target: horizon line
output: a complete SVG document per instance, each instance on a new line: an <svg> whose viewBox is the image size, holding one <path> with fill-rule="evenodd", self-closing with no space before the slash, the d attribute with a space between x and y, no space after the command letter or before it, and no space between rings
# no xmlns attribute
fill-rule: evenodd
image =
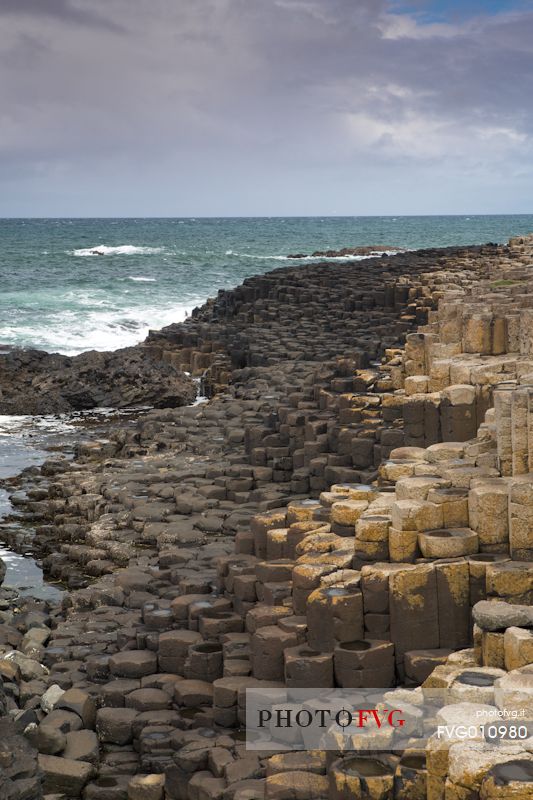
<svg viewBox="0 0 533 800"><path fill-rule="evenodd" d="M397 214L320 214L304 215L296 214L274 215L166 215L139 215L117 216L112 215L96 216L87 215L81 216L66 216L62 215L42 216L33 215L27 216L0 216L0 221L35 220L43 221L48 220L104 220L108 219L131 220L203 220L224 219L228 220L303 219L392 219L427 218L444 217L448 218L493 217L524 217L533 216L533 212L521 212L483 213L469 212L455 213Z"/></svg>

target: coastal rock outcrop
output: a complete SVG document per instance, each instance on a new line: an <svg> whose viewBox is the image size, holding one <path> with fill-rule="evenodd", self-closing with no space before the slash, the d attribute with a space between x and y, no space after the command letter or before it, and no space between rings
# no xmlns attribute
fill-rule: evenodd
<svg viewBox="0 0 533 800"><path fill-rule="evenodd" d="M290 254L286 257L290 259L315 258L337 258L357 256L374 256L381 253L398 252L403 252L405 248L391 245L366 245L368 246L348 247L337 250L333 250L315 251L309 256L303 253Z"/></svg>
<svg viewBox="0 0 533 800"><path fill-rule="evenodd" d="M173 408L192 403L196 394L195 384L181 369L154 357L150 349L139 346L108 352L89 351L73 357L36 350L9 349L0 354L0 414L54 414L103 407L121 408L141 406L151 406L157 408Z"/></svg>
<svg viewBox="0 0 533 800"><path fill-rule="evenodd" d="M533 238L511 245L421 251L356 263L297 265L250 279L235 290L221 292L187 321L151 334L144 347L164 364L173 363L205 380L213 400L187 408L157 409L109 428L109 439L79 442L74 461L51 459L12 485L24 520L31 523L47 575L69 587L61 607L5 610L0 659L6 706L38 753L46 796L94 800L359 800L363 797L396 800L483 800L530 797L533 777L531 738L533 675L533 399L532 288ZM407 751L389 730L379 741L384 752L328 752L309 747L294 753L283 747L245 748L247 689L273 689L282 704L285 688L384 690L396 709L408 706L409 737L422 700L434 689L447 692L436 722L463 726L467 712L498 726L496 742L476 728L471 736L412 738ZM525 711L506 733L504 709Z"/></svg>

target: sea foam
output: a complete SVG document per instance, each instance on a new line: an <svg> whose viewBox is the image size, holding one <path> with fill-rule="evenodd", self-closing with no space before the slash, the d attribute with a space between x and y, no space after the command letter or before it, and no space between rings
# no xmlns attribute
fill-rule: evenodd
<svg viewBox="0 0 533 800"><path fill-rule="evenodd" d="M146 247L130 245L112 246L99 245L87 248L79 248L69 253L76 256L97 256L120 255L140 255L157 254L163 252L163 248L157 247Z"/></svg>
<svg viewBox="0 0 533 800"><path fill-rule="evenodd" d="M145 339L150 329L156 330L171 324L184 321L190 314L195 305L202 303L200 296L197 300L192 298L187 302L150 307L145 305L125 307L79 307L75 310L67 309L58 312L48 319L46 325L36 323L35 327L0 327L0 341L15 345L20 336L37 348L68 355L75 355L88 350L109 351L137 344Z"/></svg>
<svg viewBox="0 0 533 800"><path fill-rule="evenodd" d="M285 255L263 255L237 252L232 250L226 250L225 255L234 257L267 261L271 260L280 261L287 261L292 263L307 262L340 261L344 262L351 261L360 261L384 255L390 256L395 255L401 251L393 250L377 250L364 255L359 255L351 254L332 256L318 256L308 255L297 257L293 257Z"/></svg>

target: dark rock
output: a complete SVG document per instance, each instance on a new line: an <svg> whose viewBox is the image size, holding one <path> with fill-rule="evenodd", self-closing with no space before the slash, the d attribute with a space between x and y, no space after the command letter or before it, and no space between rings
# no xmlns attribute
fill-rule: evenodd
<svg viewBox="0 0 533 800"><path fill-rule="evenodd" d="M0 399L0 414L47 414L102 407L121 408L139 406L153 406L157 408L172 408L192 403L196 394L196 386L181 370L156 358L148 347L137 346L111 352L91 351L72 357L32 350L14 349L0 355L1 390Z"/></svg>
<svg viewBox="0 0 533 800"><path fill-rule="evenodd" d="M402 252L404 248L390 245L370 245L350 248L343 248L339 250L314 251L310 256L316 258L322 257L327 258L339 258L345 256L370 256L389 251ZM309 257L305 254L301 253L287 255L288 259L300 259Z"/></svg>

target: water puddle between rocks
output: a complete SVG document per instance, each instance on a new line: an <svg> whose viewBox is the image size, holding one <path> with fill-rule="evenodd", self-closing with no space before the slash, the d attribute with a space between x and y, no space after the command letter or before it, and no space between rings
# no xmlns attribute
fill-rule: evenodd
<svg viewBox="0 0 533 800"><path fill-rule="evenodd" d="M3 539L8 526L12 533L17 524L12 520L6 522L6 517L12 517L14 510L9 498L8 493L4 488L0 488L0 556L6 568L6 572L2 585L2 589L13 590L20 596L28 596L53 602L60 602L63 593L61 589L46 581L41 568L30 551L27 551L25 547L21 547L21 552L15 552ZM31 535L29 531L21 529L21 539L26 539Z"/></svg>
<svg viewBox="0 0 533 800"><path fill-rule="evenodd" d="M62 415L54 415L37 417L0 415L0 556L6 567L6 574L0 589L12 590L21 596L29 596L56 602L61 600L63 590L45 579L43 572L32 552L32 541L34 534L32 529L17 522L18 513L9 498L15 489L9 480L17 476L30 466L38 467L57 450L65 457L72 456L74 443L80 439L80 429L97 439L99 432L107 433L106 426L111 418L130 419L134 421L139 415L149 411L149 407L122 409L101 408ZM203 394L202 378L195 378L197 394L193 407L208 402L208 398Z"/></svg>
<svg viewBox="0 0 533 800"><path fill-rule="evenodd" d="M30 418L0 416L0 557L7 568L1 589L14 591L18 596L29 596L54 602L61 601L62 592L59 588L47 582L44 578L42 569L31 553L31 546L28 541L32 539L32 531L20 525L16 520L17 513L8 496L14 491L5 480L16 476L28 467L41 465L48 455L42 447L45 443L43 438L52 426L51 422L46 423L44 418L40 418L35 426L31 425ZM13 538L21 544L14 550L12 542ZM57 429L57 420L53 427Z"/></svg>
<svg viewBox="0 0 533 800"><path fill-rule="evenodd" d="M0 590L11 590L20 596L29 596L54 602L60 601L63 593L62 588L47 581L39 564L32 552L33 529L17 521L18 512L8 497L16 490L9 479L14 478L27 468L39 466L56 451L67 457L72 455L74 442L80 438L80 427L90 428L97 439L99 425L113 416L135 416L149 409L132 409L121 412L111 409L95 409L89 412L80 412L69 415L34 417L24 416L0 416L0 556L6 567L6 573Z"/></svg>

